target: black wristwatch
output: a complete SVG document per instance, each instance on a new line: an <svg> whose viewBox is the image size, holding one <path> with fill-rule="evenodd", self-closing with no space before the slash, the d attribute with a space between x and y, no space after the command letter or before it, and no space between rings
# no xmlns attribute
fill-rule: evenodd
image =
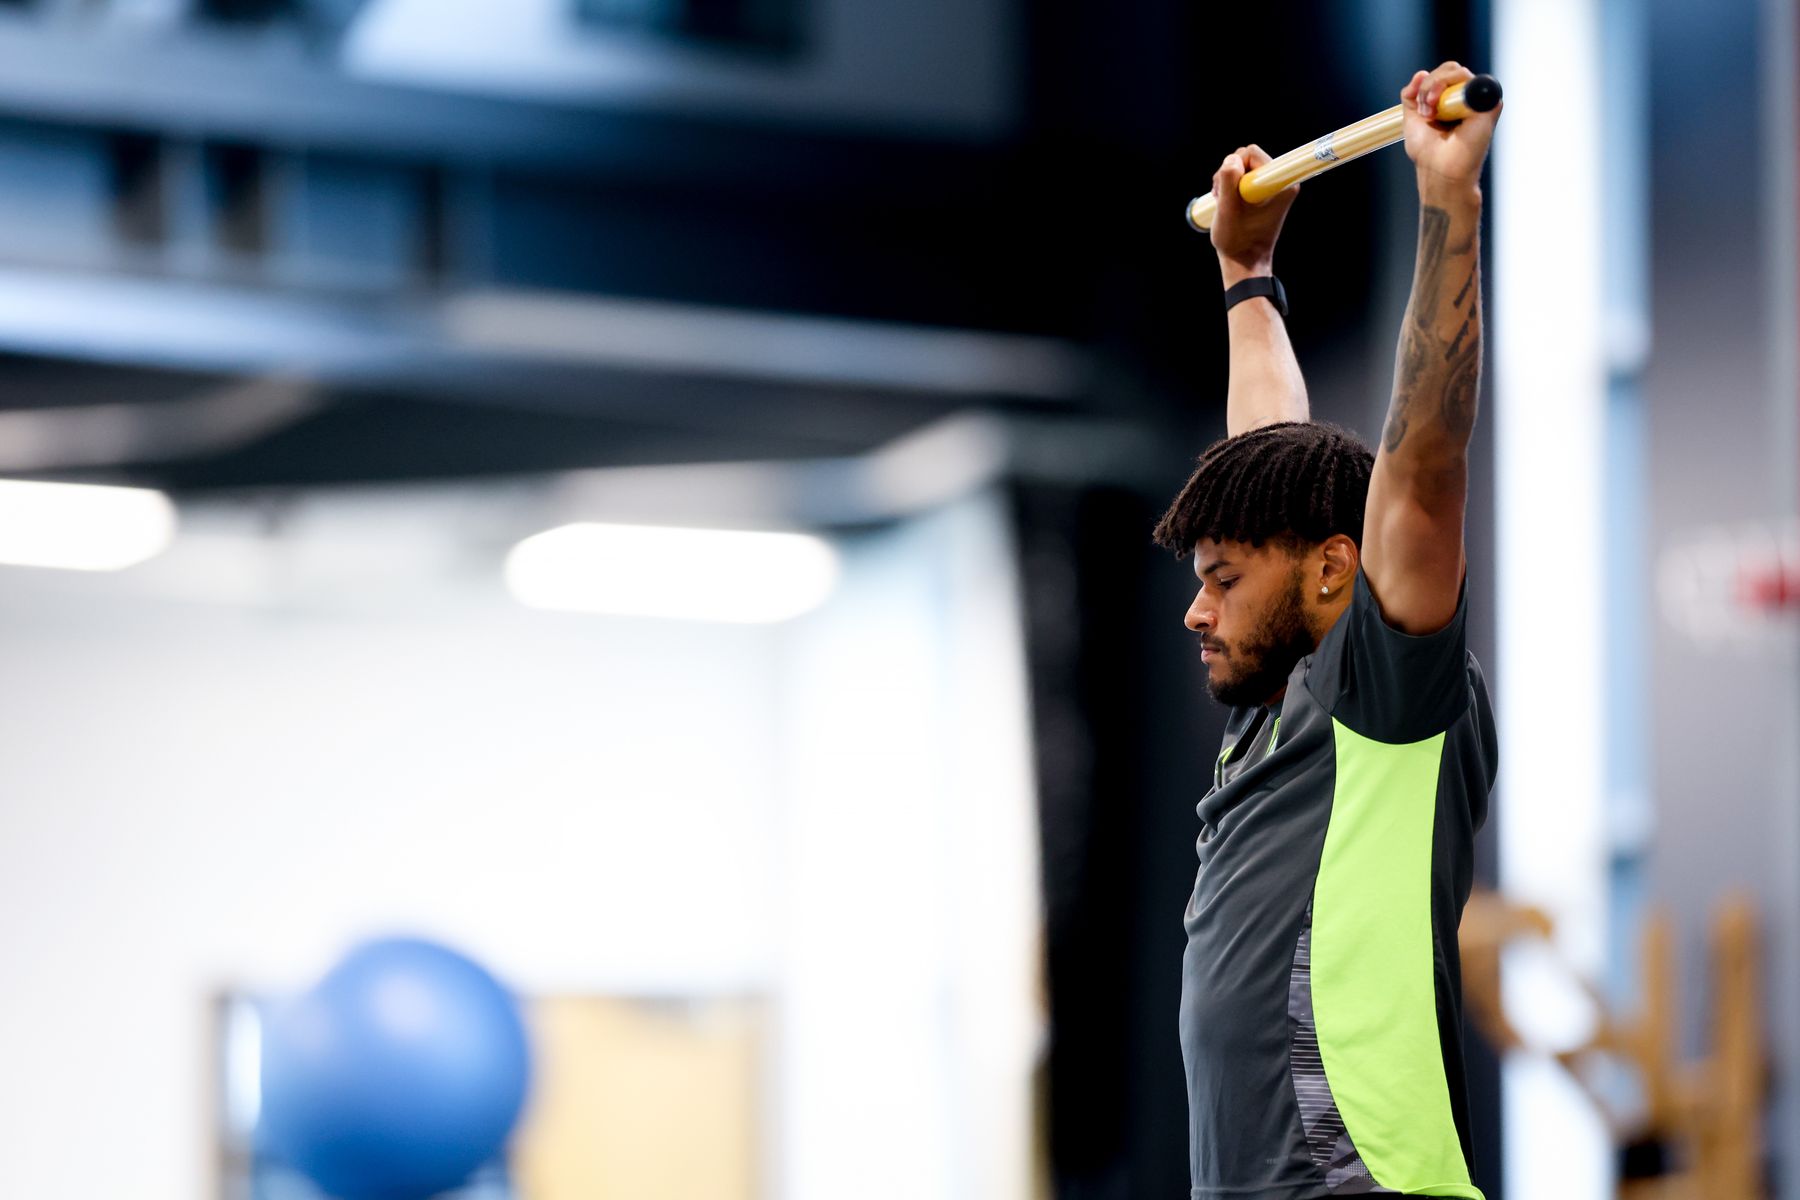
<svg viewBox="0 0 1800 1200"><path fill-rule="evenodd" d="M1224 303L1227 311L1240 302L1255 297L1267 297L1285 320L1289 311L1285 290L1277 277L1270 275L1245 279L1224 292Z"/></svg>

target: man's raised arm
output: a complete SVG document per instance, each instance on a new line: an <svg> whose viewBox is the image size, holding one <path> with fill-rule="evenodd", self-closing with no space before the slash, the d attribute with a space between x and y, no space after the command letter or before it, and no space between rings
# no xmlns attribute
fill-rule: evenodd
<svg viewBox="0 0 1800 1200"><path fill-rule="evenodd" d="M1417 171L1421 210L1415 277L1398 344L1393 394L1369 489L1362 554L1363 568L1387 623L1405 632L1424 635L1445 627L1456 614L1465 567L1463 529L1467 484L1467 449L1476 414L1482 352L1481 284L1479 268L1480 175L1499 109L1448 126L1434 121L1437 101L1447 87L1473 76L1466 68L1448 62L1431 73L1419 72L1403 91L1406 147Z"/></svg>
<svg viewBox="0 0 1800 1200"><path fill-rule="evenodd" d="M1237 302L1228 313L1230 360L1227 400L1227 433L1233 436L1268 423L1309 420L1307 391L1281 315L1269 299L1257 297ZM1219 208L1210 232L1219 259L1224 287L1228 289L1246 279L1272 275L1274 250L1284 219L1299 190L1296 184L1262 204L1252 206L1241 199L1237 186L1245 173L1270 161L1270 156L1253 144L1227 156L1212 181Z"/></svg>

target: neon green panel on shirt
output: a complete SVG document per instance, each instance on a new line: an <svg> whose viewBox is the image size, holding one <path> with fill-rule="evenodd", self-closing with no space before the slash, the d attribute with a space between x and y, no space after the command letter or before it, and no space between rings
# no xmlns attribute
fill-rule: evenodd
<svg viewBox="0 0 1800 1200"><path fill-rule="evenodd" d="M1319 1049L1332 1095L1355 1147L1378 1184L1403 1193L1483 1199L1472 1184L1454 1120L1438 1035L1430 893L1434 820L1443 735L1405 745L1368 740L1335 720L1336 776L1333 805L1315 888L1311 942L1311 988Z"/></svg>

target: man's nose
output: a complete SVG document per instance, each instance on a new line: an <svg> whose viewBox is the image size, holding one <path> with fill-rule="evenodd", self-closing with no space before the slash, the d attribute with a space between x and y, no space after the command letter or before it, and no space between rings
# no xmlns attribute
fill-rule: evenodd
<svg viewBox="0 0 1800 1200"><path fill-rule="evenodd" d="M1203 605L1201 598L1197 595L1184 616L1184 625L1192 632L1203 633L1211 629L1216 622L1216 616L1209 605Z"/></svg>

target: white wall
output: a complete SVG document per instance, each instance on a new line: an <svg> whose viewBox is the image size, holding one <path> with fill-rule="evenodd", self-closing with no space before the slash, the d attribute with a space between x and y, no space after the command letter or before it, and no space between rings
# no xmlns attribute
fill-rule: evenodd
<svg viewBox="0 0 1800 1200"><path fill-rule="evenodd" d="M120 1195L188 1200L206 1192L205 1003L209 990L232 981L280 987L304 983L352 938L381 929L417 930L453 939L527 991L728 989L761 983L769 964L774 634L769 630L554 618L504 610L434 623L115 602L49 602L24 579L9 578L0 628L0 782L0 954L9 979L0 1000L0 1119L12 1194L42 1197Z"/></svg>
<svg viewBox="0 0 1800 1200"><path fill-rule="evenodd" d="M9 1196L190 1200L211 1190L208 998L220 986L303 987L354 938L391 929L438 935L470 951L524 992L770 993L784 1007L770 1111L776 1195L839 1195L845 1149L878 1150L933 1187L909 1195L1022 1197L1029 1148L1027 1079L1035 1043L1035 853L1009 554L994 510L976 504L849 554L843 592L819 614L785 626L715 626L530 613L505 597L480 523L388 500L331 504L271 537L251 511L188 512L185 535L167 559L116 577L0 572L0 901L0 1132ZM982 1102L965 1117L983 1142L966 1148L946 1122L959 1096ZM906 1118L884 1144L865 1122L885 1105ZM831 996L868 997L873 982L887 1003L833 1011Z"/></svg>
<svg viewBox="0 0 1800 1200"><path fill-rule="evenodd" d="M780 1195L797 1200L1024 1200L1030 1193L1033 1146L1030 1080L1042 1033L1036 798L1031 775L1023 654L1009 533L997 506L974 501L845 546L845 580L837 602L795 626L783 731L788 767L781 789L792 835L782 864L786 906Z"/></svg>
<svg viewBox="0 0 1800 1200"><path fill-rule="evenodd" d="M1604 295L1600 23L1599 0L1502 0L1494 9L1495 72L1507 88L1506 109L1495 138L1491 185L1496 458L1497 722L1502 734L1497 806L1501 887L1511 899L1542 907L1556 922L1556 944L1568 962L1589 979L1602 977L1607 963L1607 894L1604 511L1607 372ZM1514 1054L1503 1073L1504 1176L1510 1197L1597 1200L1613 1193L1611 1145L1599 1115L1564 1072L1546 1057ZM1508 1007L1520 1015L1555 1012L1558 992L1538 987L1516 958L1509 962ZM1543 187L1543 147L1557 146L1557 186ZM1592 1030L1573 1021L1553 1048L1565 1048Z"/></svg>

